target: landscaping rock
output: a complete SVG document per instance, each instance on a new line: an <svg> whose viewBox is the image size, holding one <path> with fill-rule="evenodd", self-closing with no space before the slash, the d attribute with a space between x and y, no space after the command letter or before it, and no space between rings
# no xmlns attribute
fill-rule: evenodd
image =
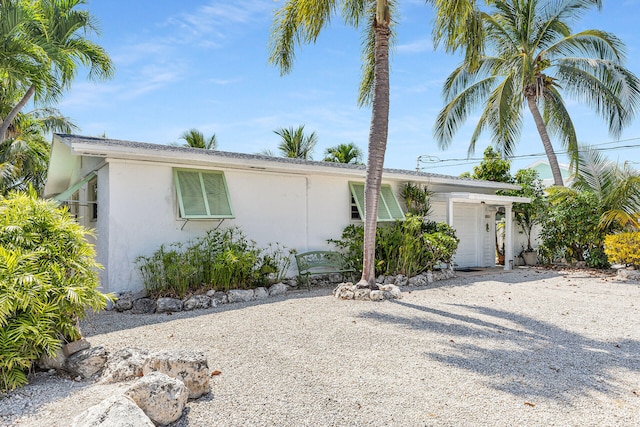
<svg viewBox="0 0 640 427"><path fill-rule="evenodd" d="M346 300L350 300L355 298L355 286L350 282L345 283L341 283L334 289L333 294L336 298Z"/></svg>
<svg viewBox="0 0 640 427"><path fill-rule="evenodd" d="M411 286L426 286L428 283L426 279L423 275L418 275L408 279L408 284Z"/></svg>
<svg viewBox="0 0 640 427"><path fill-rule="evenodd" d="M394 284L396 280L396 276L385 276L384 279L383 283L382 281L381 283L385 285L392 284Z"/></svg>
<svg viewBox="0 0 640 427"><path fill-rule="evenodd" d="M388 284L380 287L380 290L383 291L385 300L386 299L401 299L402 297L400 288L397 286L392 284Z"/></svg>
<svg viewBox="0 0 640 427"><path fill-rule="evenodd" d="M619 269L617 273L617 278L624 280L640 280L640 271L636 270L626 269Z"/></svg>
<svg viewBox="0 0 640 427"><path fill-rule="evenodd" d="M184 408L187 402L189 392L185 384L160 372L151 372L138 380L125 392L125 396L130 397L146 415L155 423L161 425L166 425L175 421L181 417Z"/></svg>
<svg viewBox="0 0 640 427"><path fill-rule="evenodd" d="M369 297L371 301L381 301L385 299L384 291L378 290L372 290L370 293Z"/></svg>
<svg viewBox="0 0 640 427"><path fill-rule="evenodd" d="M118 299L114 303L113 307L116 311L121 312L126 311L132 309L134 300L132 292L127 292L118 296Z"/></svg>
<svg viewBox="0 0 640 427"><path fill-rule="evenodd" d="M215 307L215 306L228 303L228 298L226 293L221 291L210 290L205 294L210 297L212 301L212 306Z"/></svg>
<svg viewBox="0 0 640 427"><path fill-rule="evenodd" d="M194 295L185 301L182 306L183 310L188 311L199 309L205 309L211 307L211 298L205 295Z"/></svg>
<svg viewBox="0 0 640 427"><path fill-rule="evenodd" d="M408 282L408 278L405 276L401 274L400 274L396 276L394 284L398 286L406 286Z"/></svg>
<svg viewBox="0 0 640 427"><path fill-rule="evenodd" d="M355 289L354 294L354 299L357 300L369 300L370 298L370 294L371 290L367 288L362 288L364 289Z"/></svg>
<svg viewBox="0 0 640 427"><path fill-rule="evenodd" d="M424 275L426 278L427 283L429 284L434 282L434 278L433 271L427 271Z"/></svg>
<svg viewBox="0 0 640 427"><path fill-rule="evenodd" d="M260 300L268 298L269 294L267 290L263 287L259 287L255 289L254 290L254 299L256 300Z"/></svg>
<svg viewBox="0 0 640 427"><path fill-rule="evenodd" d="M62 347L63 354L68 357L82 350L90 348L90 343L85 339L80 339L69 343L68 343Z"/></svg>
<svg viewBox="0 0 640 427"><path fill-rule="evenodd" d="M230 303L243 302L247 302L252 300L254 296L254 290L244 290L236 289L234 290L229 290L227 293L228 302Z"/></svg>
<svg viewBox="0 0 640 427"><path fill-rule="evenodd" d="M274 296L283 295L287 292L289 287L283 283L282 282L272 285L268 290L269 297L270 296Z"/></svg>
<svg viewBox="0 0 640 427"><path fill-rule="evenodd" d="M104 400L100 403L87 409L74 418L72 426L78 427L156 427L153 423L131 398L123 395L117 395Z"/></svg>
<svg viewBox="0 0 640 427"><path fill-rule="evenodd" d="M102 345L88 349L82 350L74 354L67 358L64 364L63 369L71 374L75 377L80 376L83 378L92 378L102 371L108 359L108 354L106 349Z"/></svg>
<svg viewBox="0 0 640 427"><path fill-rule="evenodd" d="M153 299L147 298L142 298L133 301L133 305L131 311L134 314L147 314L155 312L156 303Z"/></svg>
<svg viewBox="0 0 640 427"><path fill-rule="evenodd" d="M152 372L158 371L183 382L189 390L189 398L194 399L210 392L209 373L207 360L204 354L200 352L174 351L172 352L160 352L149 355L143 367L143 373L145 376Z"/></svg>
<svg viewBox="0 0 640 427"><path fill-rule="evenodd" d="M62 350L63 349L59 349L53 357L50 357L45 354L41 356L38 360L37 364L38 364L39 368L44 369L49 369L62 370L65 362L66 358Z"/></svg>
<svg viewBox="0 0 640 427"><path fill-rule="evenodd" d="M150 355L148 351L135 348L125 348L117 352L110 357L104 370L101 381L105 383L112 383L130 380L143 376L143 367L147 358Z"/></svg>
<svg viewBox="0 0 640 427"><path fill-rule="evenodd" d="M159 298L156 302L156 313L173 312L178 312L182 310L182 301L178 299L172 298L163 298Z"/></svg>

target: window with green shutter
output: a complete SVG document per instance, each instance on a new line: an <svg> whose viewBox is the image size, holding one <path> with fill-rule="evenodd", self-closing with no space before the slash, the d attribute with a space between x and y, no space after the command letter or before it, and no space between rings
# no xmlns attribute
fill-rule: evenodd
<svg viewBox="0 0 640 427"><path fill-rule="evenodd" d="M401 220L405 217L401 207L390 185L384 183L381 187L377 218L378 222ZM364 183L349 182L352 199L352 219L360 219L364 218Z"/></svg>
<svg viewBox="0 0 640 427"><path fill-rule="evenodd" d="M203 219L232 218L234 217L223 172L213 171L206 171L187 169L174 169L174 177L178 198L180 217L190 219Z"/></svg>

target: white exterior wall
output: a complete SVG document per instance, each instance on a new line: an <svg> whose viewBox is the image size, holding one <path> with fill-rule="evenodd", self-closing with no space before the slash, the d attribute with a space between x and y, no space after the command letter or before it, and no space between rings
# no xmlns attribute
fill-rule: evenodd
<svg viewBox="0 0 640 427"><path fill-rule="evenodd" d="M111 160L99 175L99 193L98 244L99 260L105 267L101 277L108 292L136 291L143 287L135 261L138 256L150 256L162 243L184 242L218 226L221 220L183 220L178 217L177 198L171 165L117 160ZM277 242L300 252L331 248L326 239L339 238L345 226L350 223L350 192L347 177L336 177L320 175L302 175L218 168L213 168L224 173L235 218L224 220L220 227L239 226L248 238L254 240L261 247Z"/></svg>

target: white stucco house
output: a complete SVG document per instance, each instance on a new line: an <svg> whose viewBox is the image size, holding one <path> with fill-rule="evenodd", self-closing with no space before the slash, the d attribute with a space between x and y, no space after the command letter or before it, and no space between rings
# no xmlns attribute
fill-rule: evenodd
<svg viewBox="0 0 640 427"><path fill-rule="evenodd" d="M98 260L105 268L100 273L104 292L136 291L144 288L134 260L139 256L152 254L161 244L188 240L218 226L238 226L262 247L275 241L300 252L331 248L326 239L339 238L344 227L353 222L360 222L365 174L364 166L272 157L71 135L54 135L47 182L44 195L68 204L82 224L93 229ZM495 195L497 190L516 189L515 185L404 170L384 169L379 216L380 221L403 218L402 202L397 196L398 188L405 182L426 184L433 193L431 219L446 222L454 227L461 241L454 261L458 267L495 266L495 213L502 208L510 219L512 203L527 201L521 198ZM505 269L512 265L515 241L512 222L508 220L506 228L507 240Z"/></svg>

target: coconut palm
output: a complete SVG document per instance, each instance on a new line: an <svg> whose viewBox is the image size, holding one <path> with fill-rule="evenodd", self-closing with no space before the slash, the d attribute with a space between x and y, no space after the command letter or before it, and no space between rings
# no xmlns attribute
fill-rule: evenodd
<svg viewBox="0 0 640 427"><path fill-rule="evenodd" d="M49 103L59 98L64 90L70 86L80 67L89 67L89 78L109 78L113 72L113 64L104 49L86 37L98 33L95 18L86 10L81 10L76 7L86 4L86 0L36 0L27 2L16 0L5 0L0 3L0 74L3 78L3 84L13 93L19 94L18 100L12 106L11 111L0 119L0 142L7 138L7 130L23 107L33 98L36 103Z"/></svg>
<svg viewBox="0 0 640 427"><path fill-rule="evenodd" d="M434 133L440 147L445 148L450 145L456 132L476 107L482 106L483 110L470 142L469 153L473 152L476 142L484 130L490 131L495 146L507 157L513 154L521 134L525 105L530 110L540 136L553 173L555 185L562 186L563 182L555 152L551 142L551 136L556 137L562 147L570 153L574 170L577 161L578 145L575 129L562 96L569 96L593 108L608 124L610 134L616 138L633 119L640 104L640 84L638 78L630 71L624 68L624 44L614 35L598 30L589 30L573 33L569 25L590 8L601 5L601 1L591 0L541 1L537 0L495 1L493 12L483 14L484 29L487 39L487 53L481 56L477 65L466 60L447 77L443 91L446 105L438 115Z"/></svg>
<svg viewBox="0 0 640 427"><path fill-rule="evenodd" d="M340 144L326 149L324 161L329 162L341 163L350 164L362 164L362 153L360 149L353 143L349 143L347 144Z"/></svg>
<svg viewBox="0 0 640 427"><path fill-rule="evenodd" d="M312 160L312 153L318 139L315 132L305 136L303 124L297 128L283 128L273 131L282 138L278 146L278 149L282 157L303 159L308 160Z"/></svg>
<svg viewBox="0 0 640 427"><path fill-rule="evenodd" d="M215 133L207 139L202 132L197 129L193 128L185 132L179 137L187 143L183 146L203 149L214 150L217 148L217 139Z"/></svg>
<svg viewBox="0 0 640 427"><path fill-rule="evenodd" d="M600 227L605 230L609 230L615 225L640 231L640 176L638 171L625 164L621 167L605 158L599 151L589 147L580 149L578 164L578 172L572 187L577 190L595 193L599 202L601 215L600 220Z"/></svg>
<svg viewBox="0 0 640 427"><path fill-rule="evenodd" d="M392 30L397 0L286 0L284 4L275 14L270 47L270 62L278 67L283 75L292 70L296 45L314 43L322 29L329 24L333 15L340 15L346 24L355 28L363 27L363 73L359 94L359 105L371 105L372 111L368 149L367 169L365 183L365 205L363 259L362 277L357 286L375 287L374 257L378 207L382 173L388 133L389 101L389 45L392 40ZM474 58L482 52L481 27L478 23L480 14L476 7L475 0L426 0L437 8L434 30L434 39L443 41L448 50L464 47L468 63L475 63Z"/></svg>

